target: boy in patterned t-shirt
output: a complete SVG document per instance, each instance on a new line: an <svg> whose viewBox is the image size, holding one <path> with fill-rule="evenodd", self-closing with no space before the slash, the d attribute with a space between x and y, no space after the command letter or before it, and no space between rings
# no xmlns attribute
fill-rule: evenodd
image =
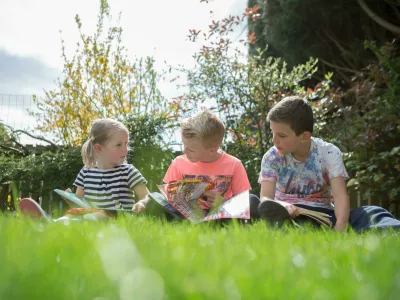
<svg viewBox="0 0 400 300"><path fill-rule="evenodd" d="M348 177L342 158L340 150L332 144L311 136L314 122L312 108L308 102L297 96L285 98L273 107L268 114L267 118L273 135L274 146L263 156L259 178L261 187L259 211L260 217L274 223L282 224L286 219L299 217L299 207L329 214L334 225L335 230L340 231L345 229L349 223L354 230L359 231L375 228L400 228L400 221L396 220L389 212L380 207L372 206L361 207L351 211L345 181ZM273 200L284 201L291 204L285 208Z"/></svg>

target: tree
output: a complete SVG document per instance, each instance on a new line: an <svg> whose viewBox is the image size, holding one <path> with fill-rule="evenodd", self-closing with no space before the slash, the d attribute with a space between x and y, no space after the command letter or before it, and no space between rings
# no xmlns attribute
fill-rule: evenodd
<svg viewBox="0 0 400 300"><path fill-rule="evenodd" d="M258 49L255 55L249 56L245 47L240 46L252 43L252 35L248 34L248 39L242 39L238 45L234 44L231 36L233 29L248 18L258 18L257 8L249 8L240 16L229 16L221 21L214 20L210 26L210 30L202 35L195 29L189 30L192 41L204 36L205 44L199 52L194 55L196 66L192 69L180 69L187 77L187 88L189 92L174 100L174 106L177 116L182 116L193 107L206 104L216 111L225 122L227 134L225 140L224 147L231 154L241 159L244 164L253 187L258 186L257 180L260 162L263 155L271 145L271 134L266 119L267 114L271 107L283 97L292 94L296 94L312 96L326 88L322 84L314 90L306 90L302 85L303 81L311 77L316 70L317 59L310 59L304 64L289 68L285 62L279 58L268 57L264 60L264 52Z"/></svg>
<svg viewBox="0 0 400 300"><path fill-rule="evenodd" d="M41 136L35 135L27 131L23 130L16 130L10 126L0 122L0 155L11 156L15 156L20 157L29 155L31 151L26 148L25 146L20 143L20 138L21 134L26 135L39 141L49 144L53 149L56 145L50 141Z"/></svg>
<svg viewBox="0 0 400 300"><path fill-rule="evenodd" d="M298 1L294 0L249 0L249 6L259 6L260 18L254 22L249 18L249 31L254 33L256 37L254 43L250 45L250 54L258 48L264 48L268 43L269 47L268 56L282 57L289 65L293 66L311 57L317 57L320 61L319 79L323 78L323 74L329 71L335 71L335 81L343 85L351 85L351 77L368 64L376 61L376 58L371 51L364 49L364 40L372 40L382 45L396 37L400 23L399 2L389 0L385 1L365 0L350 1L344 0L333 1L313 0Z"/></svg>
<svg viewBox="0 0 400 300"><path fill-rule="evenodd" d="M324 100L317 103L315 108L316 126L316 133L320 136L334 142L344 150L346 167L351 178L348 185L360 190L364 199L371 198L384 200L379 204L389 209L389 204L400 205L400 179L398 175L400 170L400 124L399 120L400 110L398 99L400 92L400 51L395 42L379 47L374 43L366 42L366 47L376 55L378 62L370 65L353 78L352 86L348 90L332 89Z"/></svg>
<svg viewBox="0 0 400 300"><path fill-rule="evenodd" d="M56 136L65 144L77 146L87 137L93 119L106 117L122 120L132 113L136 115L163 115L167 110L167 103L156 86L162 76L155 71L153 58L136 58L133 63L128 60L126 49L122 44L122 28L118 26L111 26L112 19L109 6L106 0L101 0L96 32L92 35L85 35L82 30L83 26L78 14L76 18L76 23L80 33L80 39L72 59L67 58L64 42L62 40L62 57L64 61L63 79L57 79L57 89L45 92L45 99L35 97L35 101L42 112L36 114L40 122L39 130L43 132L55 132ZM106 35L104 23L107 19L110 24Z"/></svg>

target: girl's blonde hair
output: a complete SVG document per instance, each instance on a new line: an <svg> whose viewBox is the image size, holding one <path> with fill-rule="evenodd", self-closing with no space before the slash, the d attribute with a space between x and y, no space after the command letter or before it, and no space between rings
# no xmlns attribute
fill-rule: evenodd
<svg viewBox="0 0 400 300"><path fill-rule="evenodd" d="M96 144L105 145L115 131L124 131L128 133L128 129L121 122L111 119L96 119L92 124L88 140L83 144L81 151L83 162L86 168L92 168L96 167L96 158L94 150L94 145Z"/></svg>

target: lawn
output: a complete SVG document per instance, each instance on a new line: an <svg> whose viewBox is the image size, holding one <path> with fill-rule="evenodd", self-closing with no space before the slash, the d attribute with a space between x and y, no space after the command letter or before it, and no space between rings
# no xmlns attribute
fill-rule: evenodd
<svg viewBox="0 0 400 300"><path fill-rule="evenodd" d="M261 223L246 226L232 223L224 227L207 224L193 225L186 223L172 224L144 217L124 217L105 223L55 224L33 223L14 217L0 216L0 299L209 299L397 299L400 294L400 236L390 232L385 234L370 233L366 234L324 232L309 229L295 230L274 230Z"/></svg>

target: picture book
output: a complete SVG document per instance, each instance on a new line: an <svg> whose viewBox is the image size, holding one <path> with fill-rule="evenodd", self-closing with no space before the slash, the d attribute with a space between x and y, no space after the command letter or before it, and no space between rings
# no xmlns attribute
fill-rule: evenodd
<svg viewBox="0 0 400 300"><path fill-rule="evenodd" d="M149 196L156 201L170 213L174 215L180 215L192 222L197 223L219 219L229 219L233 218L244 219L250 219L249 191L247 191L237 195L225 201L214 203L212 208L208 210L203 209L197 204L197 199L202 198L203 193L215 187L213 183L206 182L199 180L180 180L167 184L157 185L161 193L151 193Z"/></svg>
<svg viewBox="0 0 400 300"><path fill-rule="evenodd" d="M81 198L77 197L74 193L70 192L67 192L63 190L57 189L55 189L54 192L55 192L65 199L65 200L70 206L74 206L82 208L97 208L89 202L83 198Z"/></svg>
<svg viewBox="0 0 400 300"><path fill-rule="evenodd" d="M63 190L57 189L53 190L55 192L61 196L71 207L83 208L90 209L99 209L107 211L124 212L133 212L129 210L120 209L112 208L100 208L83 198L78 198L75 194L71 192L67 192Z"/></svg>
<svg viewBox="0 0 400 300"><path fill-rule="evenodd" d="M314 220L324 227L332 227L332 223L329 215L324 213L311 210L300 207L298 207L299 211L299 214L310 218ZM276 200L275 201L285 207L289 206L291 204L284 201ZM295 224L295 220L294 218L294 222Z"/></svg>

